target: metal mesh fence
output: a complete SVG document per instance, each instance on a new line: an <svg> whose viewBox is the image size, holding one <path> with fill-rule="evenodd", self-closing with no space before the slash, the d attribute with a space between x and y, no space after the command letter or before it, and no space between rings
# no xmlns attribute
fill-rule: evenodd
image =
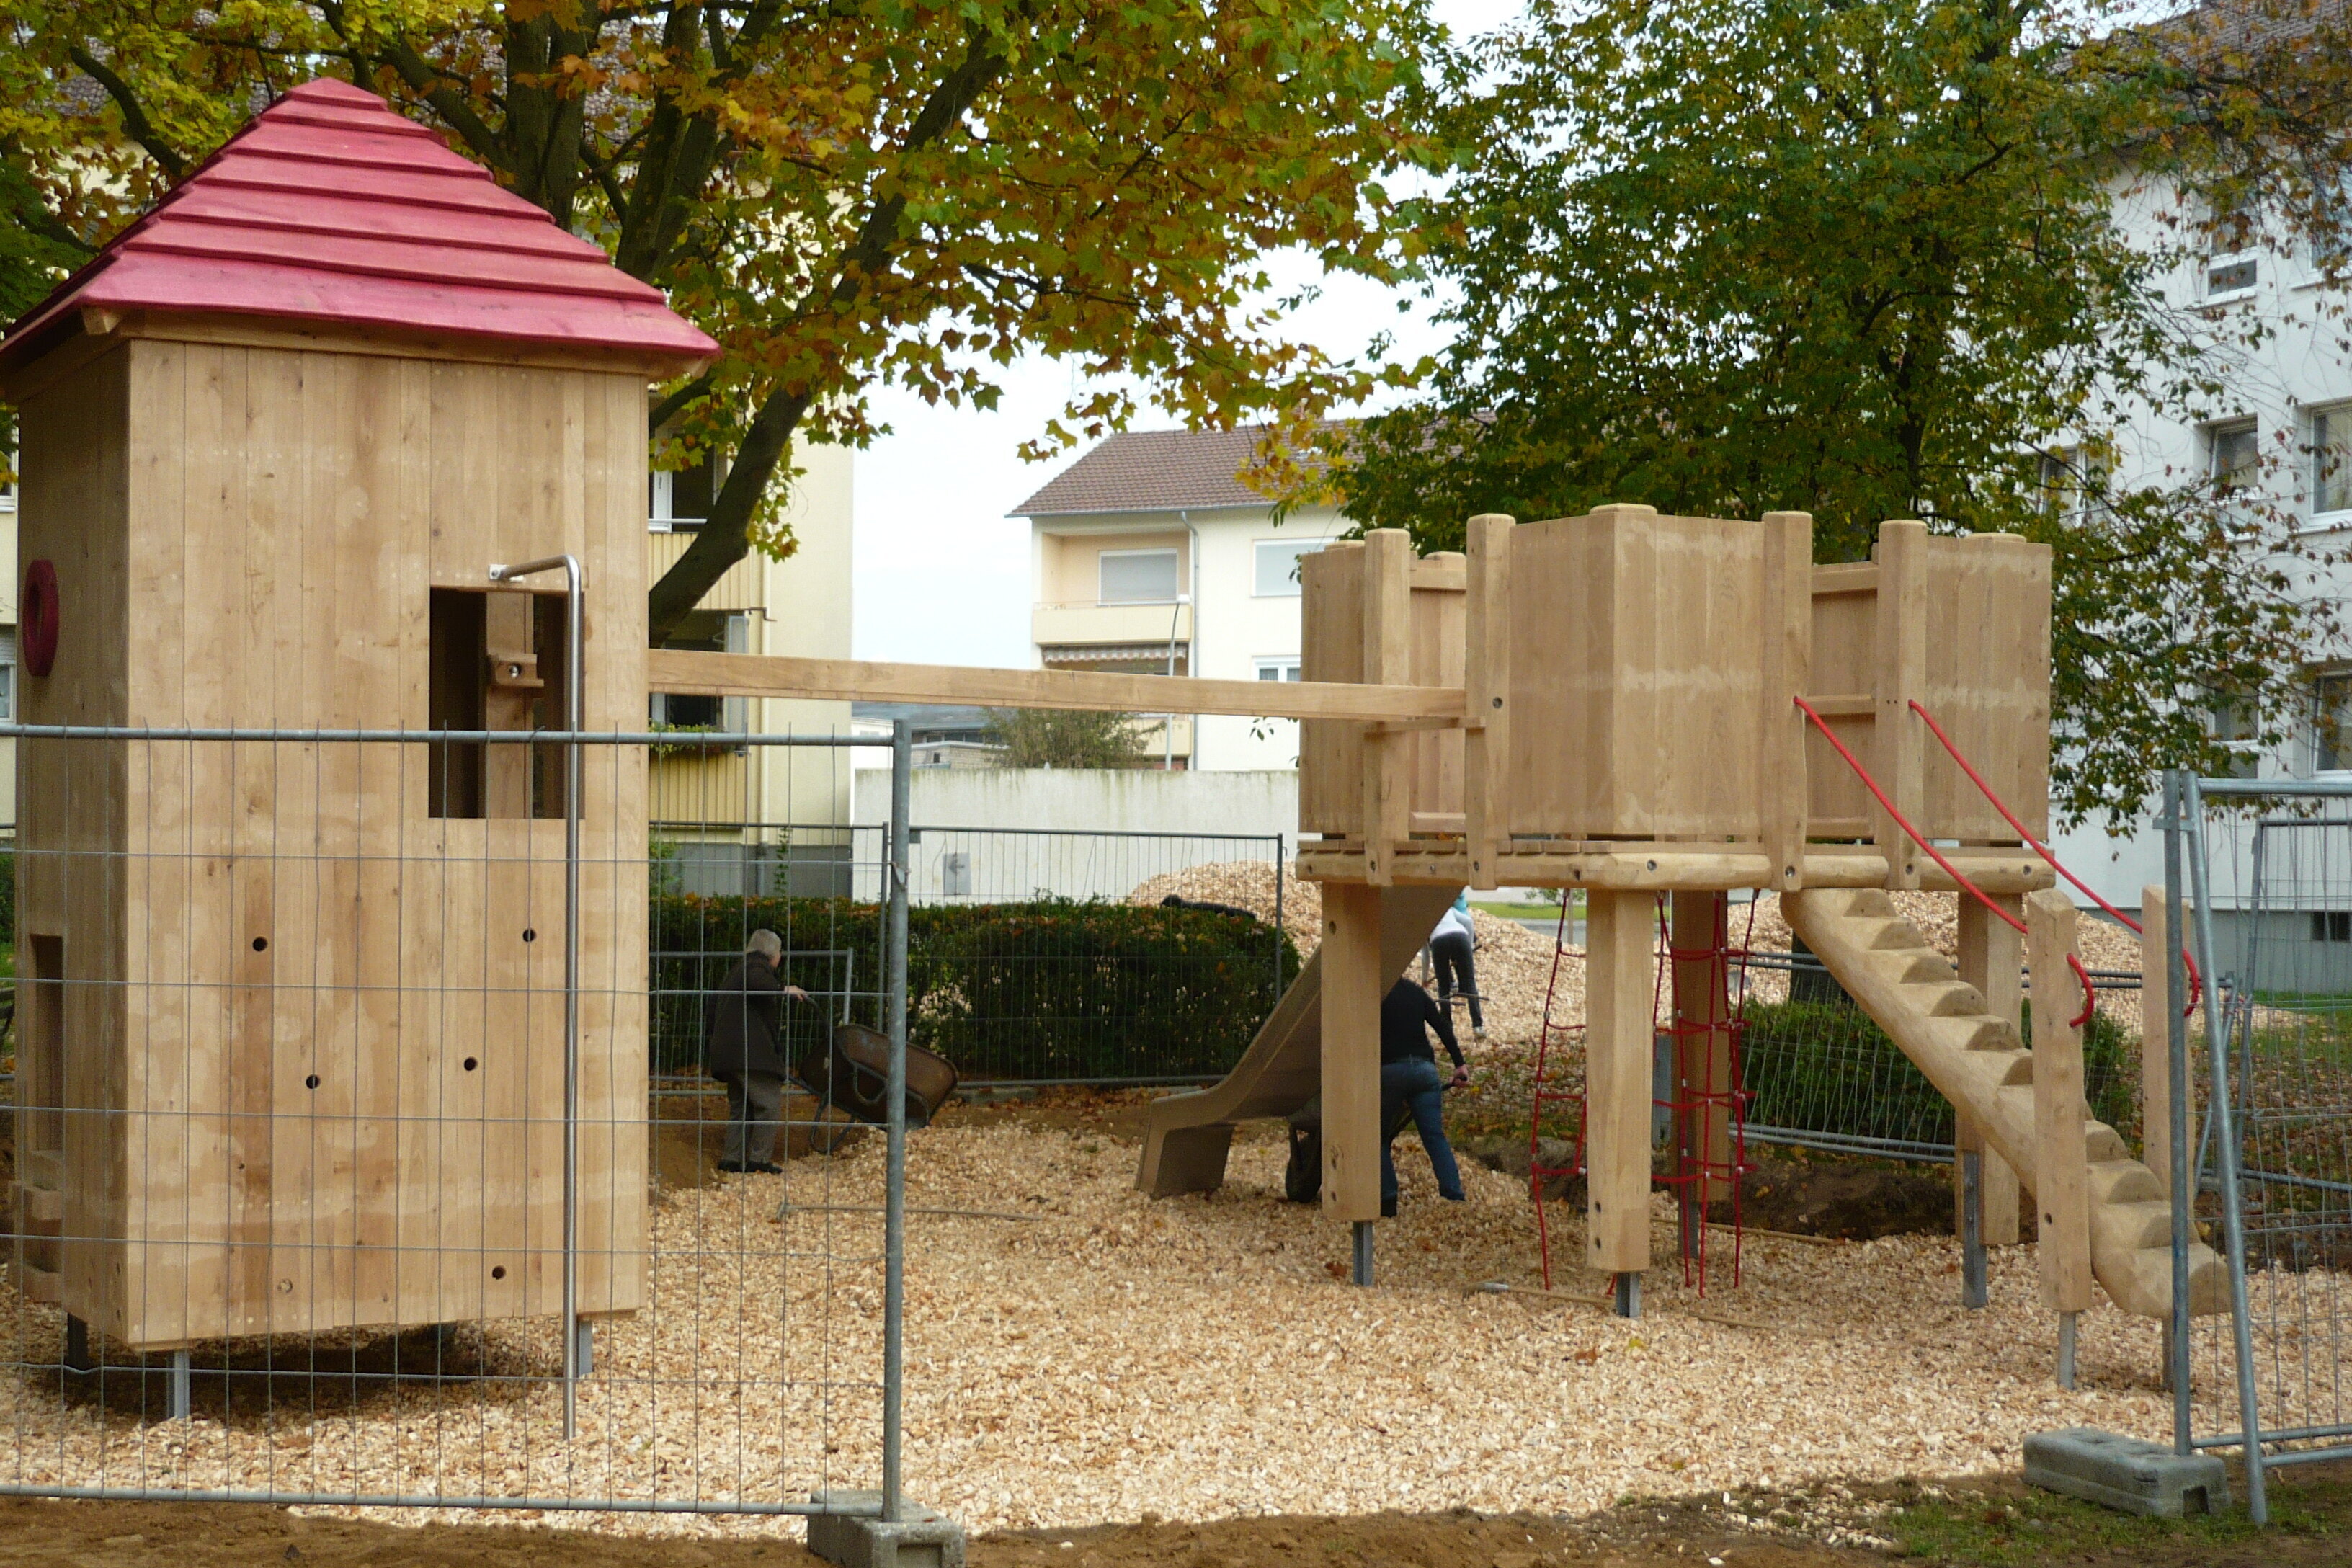
<svg viewBox="0 0 2352 1568"><path fill-rule="evenodd" d="M2187 1131L2197 1151L2200 1215L2232 1259L2232 1313L2193 1320L2192 1379L2210 1393L2237 1381L2234 1421L2209 1400L2200 1444L2236 1447L2251 1428L2257 1497L2261 1468L2352 1453L2352 791L2326 782L2263 781L2257 799L2245 781L2204 781L2202 792L2225 798L2197 814L2204 854L2195 868L2195 929L2216 994L2204 1017L2227 1047L2216 1062L2191 1039L2184 1066L2204 1092L2201 1118Z"/></svg>
<svg viewBox="0 0 2352 1568"><path fill-rule="evenodd" d="M772 1172L720 1174L720 1159L758 1165L759 1124L733 1124L718 1088L651 1084L648 895L665 873L643 826L670 772L734 768L783 805L846 800L846 747L785 737L564 737L83 731L13 728L19 770L10 1240L0 1324L0 1492L649 1513L876 1511L845 1489L893 1490L903 1136L858 1126L810 1095L782 1096ZM785 1014L827 1023L853 1005L887 1026L887 968L828 969L825 952L887 952L887 907L843 903L820 932L801 931L787 979L825 981ZM885 841L866 840L877 863L846 868L884 886Z"/></svg>
<svg viewBox="0 0 2352 1568"><path fill-rule="evenodd" d="M1948 1163L1954 1159L1955 1112L1951 1104L1809 952L1765 951L1748 952L1744 972L1742 1079L1748 1098L1747 1136L1750 1142L1925 1163ZM2084 1040L2085 1089L2092 1115L2133 1139L2137 1126L2138 1042L2105 1005L2093 1016ZM2093 979L2103 998L2137 991L2137 973L2094 972ZM2031 1041L2030 1000L2023 1037Z"/></svg>

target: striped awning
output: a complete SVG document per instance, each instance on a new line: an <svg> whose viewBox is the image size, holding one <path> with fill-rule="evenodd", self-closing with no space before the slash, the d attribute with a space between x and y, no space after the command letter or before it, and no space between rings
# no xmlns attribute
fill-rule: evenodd
<svg viewBox="0 0 2352 1568"><path fill-rule="evenodd" d="M1043 662L1048 666L1155 660L1163 664L1169 659L1171 644L1163 642L1118 645L1103 644L1041 646L1040 652ZM1181 664L1188 658L1189 645L1180 638L1172 645L1176 660Z"/></svg>

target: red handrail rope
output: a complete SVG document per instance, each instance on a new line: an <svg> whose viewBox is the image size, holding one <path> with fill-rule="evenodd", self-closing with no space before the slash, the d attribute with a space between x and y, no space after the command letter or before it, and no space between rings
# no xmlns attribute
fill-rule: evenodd
<svg viewBox="0 0 2352 1568"><path fill-rule="evenodd" d="M2137 934L2145 934L2143 925L2107 901L2061 862L2048 847L2031 834L1968 760L1932 715L1915 699L1908 705L1926 723L1953 760L2023 841L2057 873L2096 903L2100 908ZM2193 1016L2201 994L2201 975L2185 942L2181 949L2190 992L2182 1016Z"/></svg>
<svg viewBox="0 0 2352 1568"><path fill-rule="evenodd" d="M2027 931L2026 923L1998 904L1961 872L1903 816L1868 771L1835 734L1814 708L1801 695L1792 699L1902 830L1960 887L1975 897L1985 908L2021 934ZM2077 1029L2086 1025L2095 1010L2096 994L2087 972L2076 955L2068 953L2068 964L2083 986L2085 997L2084 1011L2069 1024Z"/></svg>

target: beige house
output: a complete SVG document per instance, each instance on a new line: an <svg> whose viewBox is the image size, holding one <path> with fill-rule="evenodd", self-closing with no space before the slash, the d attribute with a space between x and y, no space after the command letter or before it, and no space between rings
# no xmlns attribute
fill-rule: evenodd
<svg viewBox="0 0 2352 1568"><path fill-rule="evenodd" d="M1276 523L1270 502L1236 477L1249 464L1261 431L1120 432L1095 447L1013 511L1032 522L1034 592L1032 638L1039 668L1184 675L1273 681L1298 679L1301 641L1299 559L1348 531L1350 522L1333 508L1302 508ZM1205 715L1153 721L1141 740L1142 750L1173 767L1224 771L1295 768L1299 752L1295 722Z"/></svg>

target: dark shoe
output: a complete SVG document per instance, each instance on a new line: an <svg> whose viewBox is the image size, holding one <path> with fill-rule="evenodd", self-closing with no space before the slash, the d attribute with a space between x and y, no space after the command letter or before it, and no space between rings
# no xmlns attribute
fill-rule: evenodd
<svg viewBox="0 0 2352 1568"><path fill-rule="evenodd" d="M1452 1193L1441 1193L1441 1197L1445 1201L1460 1203L1466 1201L1466 1194L1463 1192L1455 1192Z"/></svg>
<svg viewBox="0 0 2352 1568"><path fill-rule="evenodd" d="M770 1162L761 1162L749 1166L750 1173L757 1173L782 1174L784 1170L782 1165Z"/></svg>
<svg viewBox="0 0 2352 1568"><path fill-rule="evenodd" d="M1398 1200L1392 1197L1383 1199L1381 1205L1381 1216L1384 1218L1393 1218L1398 1216Z"/></svg>
<svg viewBox="0 0 2352 1568"><path fill-rule="evenodd" d="M716 1169L721 1173L746 1173L748 1168L743 1163L723 1161L718 1163Z"/></svg>

